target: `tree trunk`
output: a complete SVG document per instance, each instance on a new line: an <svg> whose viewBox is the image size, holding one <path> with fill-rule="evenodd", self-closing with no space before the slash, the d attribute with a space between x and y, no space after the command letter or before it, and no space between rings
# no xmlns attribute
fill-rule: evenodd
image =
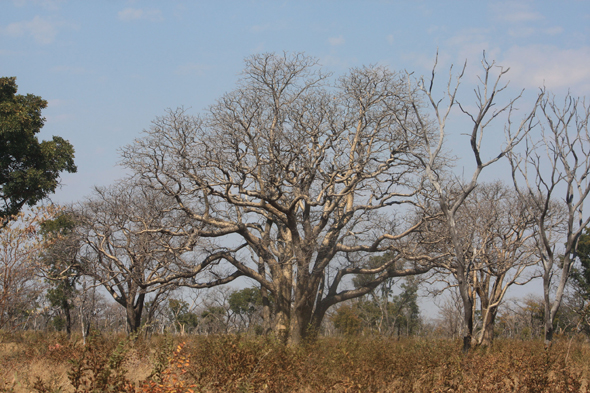
<svg viewBox="0 0 590 393"><path fill-rule="evenodd" d="M141 320L144 302L145 298L145 294L140 294L137 299L134 305L131 300L127 303L126 312L128 333L131 334L137 333L141 325Z"/></svg>
<svg viewBox="0 0 590 393"><path fill-rule="evenodd" d="M484 315L484 319L483 323L481 337L480 335L479 345L484 346L489 346L493 343L494 333L495 319L497 315L497 307L493 307L488 310L482 310Z"/></svg>
<svg viewBox="0 0 590 393"><path fill-rule="evenodd" d="M466 353L471 349L473 337L473 310L474 300L470 293L469 294L468 282L465 276L459 272L457 279L460 293L463 304L463 313L464 311L463 326L465 331L465 335L463 338L463 352Z"/></svg>
<svg viewBox="0 0 590 393"><path fill-rule="evenodd" d="M283 277L278 287L275 309L274 328L274 332L280 341L285 344L287 343L290 333L289 328L290 328L291 312L291 281Z"/></svg>
<svg viewBox="0 0 590 393"><path fill-rule="evenodd" d="M550 292L551 279L551 275L548 268L545 268L545 271L543 275L544 306L544 342L545 348L550 348L552 343L554 330L553 325L553 321L551 309ZM552 262L549 266L553 266Z"/></svg>
<svg viewBox="0 0 590 393"><path fill-rule="evenodd" d="M62 302L62 310L63 310L66 321L66 329L67 337L70 338L71 336L71 329L72 323L71 318L70 305L67 299L63 299Z"/></svg>

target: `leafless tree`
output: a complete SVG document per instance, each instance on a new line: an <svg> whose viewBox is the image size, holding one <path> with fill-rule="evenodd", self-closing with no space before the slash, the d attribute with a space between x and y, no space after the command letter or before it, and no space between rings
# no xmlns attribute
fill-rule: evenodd
<svg viewBox="0 0 590 393"><path fill-rule="evenodd" d="M494 327L498 308L503 301L507 291L513 285L524 285L534 278L534 274L524 274L527 269L535 266L538 262L534 246L535 229L533 216L524 201L512 190L497 182L489 184L480 184L469 196L460 210L465 210L458 221L463 228L461 232L467 235L462 237L472 265L473 276L471 280L472 289L480 299L482 325L476 341L477 345L490 345L493 339Z"/></svg>
<svg viewBox="0 0 590 393"><path fill-rule="evenodd" d="M436 66L436 62L429 80L421 78L417 81L418 92L408 89L412 95L409 100L412 104L412 115L416 118L416 122L407 122L406 118L399 118L399 124L407 130L407 134L419 139L425 147L417 157L426 175L427 188L431 193L426 200L440 210L453 250L453 258L448 261L447 267L453 273L463 302L464 322L464 352L470 349L473 336L473 314L475 294L472 290L471 277L474 271L468 250L463 242L457 217L459 209L477 186L480 174L486 168L495 163L508 153L523 139L534 124L534 109L525 116L518 126L514 127L511 120L515 103L522 95L509 99L502 106L497 106L498 97L508 86L502 82L508 70L487 61L484 54L482 62L483 74L480 78L480 83L475 90L475 110L458 102L457 95L465 70L465 65L453 81L452 71L447 85L446 96L441 99L436 98L434 93ZM450 159L445 153L445 143L448 139L447 122L452 111L457 107L472 122L472 127L467 133L475 164L471 178L464 181L449 171L446 162ZM489 139L491 128L495 125L494 120L502 116L506 117L505 131L508 139L506 145L497 148L487 160L482 149L482 142ZM419 98L412 96L422 93L434 113L434 121L424 115ZM413 85L412 79L408 75L408 84ZM411 124L414 128L405 128ZM431 209L432 205L425 208Z"/></svg>
<svg viewBox="0 0 590 393"><path fill-rule="evenodd" d="M513 285L524 285L537 276L531 269L538 264L534 239L535 231L534 218L525 201L519 198L518 193L498 181L491 183L481 183L470 194L455 214L457 229L456 233L463 246L464 258L468 265L470 274L467 278L469 296L473 298L472 314L475 315L478 297L481 314L481 327L474 330L472 344L489 345L493 339L494 326L498 310L509 288ZM424 242L446 250L450 258L441 261L433 273L434 281L444 283L443 290L458 287L455 248L444 216L438 221L429 222L422 236L428 236L428 241Z"/></svg>
<svg viewBox="0 0 590 393"><path fill-rule="evenodd" d="M141 324L141 319L147 296L151 293L151 303L158 302L167 292L171 286L186 285L207 287L209 283L201 284L195 281L195 276L207 270L224 254L220 252L206 255L201 261L197 261L199 254L195 247L195 239L168 235L155 230L165 226L171 231L179 231L186 223L185 219L175 213L175 205L171 200L148 189L143 189L129 182L121 182L116 187L96 189L95 194L92 198L76 207L74 214L77 220L76 232L83 244L79 254L79 269L85 275L93 278L108 291L115 301L126 309L128 328L130 332L136 332Z"/></svg>
<svg viewBox="0 0 590 393"><path fill-rule="evenodd" d="M57 211L51 206L47 207L37 207L26 213L20 213L9 218L0 231L0 328L15 328L19 325L26 325L27 319L31 316L39 297L45 288L43 284L36 275L35 269L39 255L44 245L43 239L40 233L40 224L47 219L53 218Z"/></svg>
<svg viewBox="0 0 590 393"><path fill-rule="evenodd" d="M550 346L554 331L554 320L561 304L568 279L575 260L578 240L584 229L590 222L590 216L583 211L585 201L590 191L590 183L588 176L590 169L590 136L588 128L590 109L585 102L568 94L562 104L557 103L554 97L544 93L544 98L539 106L541 122L541 136L530 136L524 149L520 154L513 153L509 155L512 168L514 183L519 194L529 202L529 206L535 216L538 229L537 246L542 262L545 311L545 345ZM552 285L556 285L555 294L551 291ZM564 211L563 217L559 211Z"/></svg>
<svg viewBox="0 0 590 393"><path fill-rule="evenodd" d="M399 76L382 67L355 68L335 83L318 69L316 60L300 54L264 54L249 57L238 88L219 99L203 117L191 117L181 108L155 120L145 136L123 149L123 160L143 185L174 199L178 207L194 224L189 236L213 239L224 245L234 244L239 251L223 257L233 266L233 276L244 275L260 283L266 307L265 316L270 315L268 297L271 292L274 299L274 331L287 342L296 343L318 330L327 310L334 304L366 294L389 277L422 273L429 270L434 256L417 254L417 248L406 241L409 235L422 225L424 217L411 221L403 219L404 206L413 204L421 186L422 171L416 159L424 141L406 132L399 121L413 122L411 92ZM343 285L351 275L374 274L376 278L360 288L346 289ZM368 255L390 251L391 258L378 267L367 268ZM184 231L175 232L162 227L162 232L187 237ZM406 268L397 270L395 262L406 260ZM214 254L220 247L210 249Z"/></svg>

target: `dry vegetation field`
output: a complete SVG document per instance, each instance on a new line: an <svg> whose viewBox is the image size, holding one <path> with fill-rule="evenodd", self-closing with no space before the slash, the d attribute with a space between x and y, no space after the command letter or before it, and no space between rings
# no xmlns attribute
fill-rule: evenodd
<svg viewBox="0 0 590 393"><path fill-rule="evenodd" d="M466 355L461 354L459 342L445 340L362 338L323 338L314 343L293 348L283 346L269 338L236 336L159 336L131 341L124 337L94 336L87 345L58 334L21 333L0 335L0 392L511 392L568 392L589 391L590 365L590 344L581 340L557 340L551 350L545 351L541 341L497 340L492 348L477 349Z"/></svg>

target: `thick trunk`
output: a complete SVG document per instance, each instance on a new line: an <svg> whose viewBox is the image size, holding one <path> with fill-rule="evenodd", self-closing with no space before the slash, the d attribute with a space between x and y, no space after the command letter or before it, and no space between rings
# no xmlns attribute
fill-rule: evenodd
<svg viewBox="0 0 590 393"><path fill-rule="evenodd" d="M141 319L145 297L145 295L141 293L138 297L134 305L130 300L127 304L126 311L128 333L131 334L137 333L137 332L141 326Z"/></svg>
<svg viewBox="0 0 590 393"><path fill-rule="evenodd" d="M473 315L471 306L471 302L464 302L464 309L465 307L464 316L464 324L465 334L463 338L463 351L464 353L468 352L471 348L472 341L473 337L472 333L473 331Z"/></svg>
<svg viewBox="0 0 590 393"><path fill-rule="evenodd" d="M263 321L262 328L262 334L267 335L272 331L272 314L271 305L267 288L261 287L260 291L261 295L262 303L262 317Z"/></svg>
<svg viewBox="0 0 590 393"><path fill-rule="evenodd" d="M275 306L274 331L277 337L281 342L286 344L288 340L290 332L289 331L291 316L291 288L290 283L283 280L277 292L276 304Z"/></svg>
<svg viewBox="0 0 590 393"><path fill-rule="evenodd" d="M471 349L473 337L473 308L474 304L473 297L470 293L467 280L459 275L458 280L459 289L463 305L463 309L464 313L463 324L465 334L463 338L463 352L466 353Z"/></svg>
<svg viewBox="0 0 590 393"><path fill-rule="evenodd" d="M71 335L71 327L72 323L71 318L70 305L67 299L63 299L62 302L62 310L63 310L66 321L66 330L68 339Z"/></svg>
<svg viewBox="0 0 590 393"><path fill-rule="evenodd" d="M544 342L545 348L550 348L552 343L554 331L553 325L552 321L545 320L544 338Z"/></svg>
<svg viewBox="0 0 590 393"><path fill-rule="evenodd" d="M497 307L493 307L488 310L483 310L484 318L481 335L480 336L479 345L484 346L489 346L493 343L494 333L495 319L497 315Z"/></svg>
<svg viewBox="0 0 590 393"><path fill-rule="evenodd" d="M551 310L550 290L551 280L551 275L548 268L546 266L543 278L544 304L544 343L546 348L550 347L552 342L554 330L553 327L553 316ZM548 265L551 267L553 265L552 263Z"/></svg>
<svg viewBox="0 0 590 393"><path fill-rule="evenodd" d="M313 305L306 302L307 303L295 310L291 322L291 327L289 341L289 345L297 345L310 338L314 337L318 333L313 331L312 320Z"/></svg>

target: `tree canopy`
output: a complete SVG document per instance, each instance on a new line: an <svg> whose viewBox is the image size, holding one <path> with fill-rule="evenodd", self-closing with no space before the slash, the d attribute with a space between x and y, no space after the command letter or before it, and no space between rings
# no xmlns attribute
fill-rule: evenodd
<svg viewBox="0 0 590 393"><path fill-rule="evenodd" d="M53 136L51 141L38 141L37 136L44 124L45 119L40 113L47 105L47 101L38 96L30 94L24 95L17 94L16 77L1 77L0 82L0 197L1 201L0 210L0 217L5 223L8 217L16 214L26 205L32 206L55 191L59 183L60 173L64 171L74 173L77 169L74 163L74 148L68 141L58 136Z"/></svg>

